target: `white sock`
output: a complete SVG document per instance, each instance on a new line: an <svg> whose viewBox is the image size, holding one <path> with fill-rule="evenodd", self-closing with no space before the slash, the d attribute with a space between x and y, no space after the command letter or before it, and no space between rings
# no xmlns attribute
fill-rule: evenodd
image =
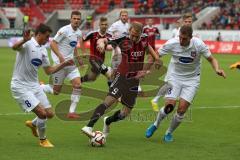
<svg viewBox="0 0 240 160"><path fill-rule="evenodd" d="M79 102L80 98L81 89L73 89L73 91L71 95L71 104L69 109L69 113L74 113L76 111L77 103Z"/></svg>
<svg viewBox="0 0 240 160"><path fill-rule="evenodd" d="M35 126L37 126L37 121L38 117L36 117L32 120L32 124Z"/></svg>
<svg viewBox="0 0 240 160"><path fill-rule="evenodd" d="M141 86L139 84L138 88L138 92L141 92L142 90Z"/></svg>
<svg viewBox="0 0 240 160"><path fill-rule="evenodd" d="M162 107L158 113L156 120L154 123L154 125L158 128L160 124L160 123L167 115L164 111L164 107Z"/></svg>
<svg viewBox="0 0 240 160"><path fill-rule="evenodd" d="M41 84L40 86L46 94L47 93L53 94L53 89L51 85L49 84Z"/></svg>
<svg viewBox="0 0 240 160"><path fill-rule="evenodd" d="M180 115L177 113L175 113L173 117L170 125L166 132L166 134L171 133L179 126L182 121L184 117L184 115Z"/></svg>
<svg viewBox="0 0 240 160"><path fill-rule="evenodd" d="M38 118L37 121L37 126L39 137L39 139L46 139L45 131L46 129L46 123L47 119L42 119Z"/></svg>
<svg viewBox="0 0 240 160"><path fill-rule="evenodd" d="M155 103L158 103L158 101L161 96L155 96L153 100Z"/></svg>

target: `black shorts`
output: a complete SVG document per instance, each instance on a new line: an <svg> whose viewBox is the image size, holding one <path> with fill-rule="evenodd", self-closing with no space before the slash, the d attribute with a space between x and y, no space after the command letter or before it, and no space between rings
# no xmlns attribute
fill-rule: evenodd
<svg viewBox="0 0 240 160"><path fill-rule="evenodd" d="M110 87L108 95L109 95L116 98L117 99L121 97L121 103L129 108L133 108L134 104L135 106L137 96L138 94L138 90L136 90L136 86L137 88L139 84L139 80L134 79L132 78L128 78L124 75L119 75L121 74L117 73L114 80L113 81Z"/></svg>
<svg viewBox="0 0 240 160"><path fill-rule="evenodd" d="M89 61L91 65L91 71L96 74L98 75L98 74L102 73L102 71L107 69L107 68L104 64L102 60L98 59L100 60L90 59Z"/></svg>

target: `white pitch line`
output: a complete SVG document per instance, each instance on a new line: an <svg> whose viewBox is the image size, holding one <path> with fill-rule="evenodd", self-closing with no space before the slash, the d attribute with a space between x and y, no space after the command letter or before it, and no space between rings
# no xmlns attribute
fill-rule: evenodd
<svg viewBox="0 0 240 160"><path fill-rule="evenodd" d="M231 109L240 108L240 106L211 106L207 107L192 107L190 108L194 110L197 109ZM33 113L24 113L21 112L17 113L0 113L0 116L7 116L22 115L33 115ZM134 108L133 111L152 111L152 109L142 109ZM82 110L81 112L83 112Z"/></svg>

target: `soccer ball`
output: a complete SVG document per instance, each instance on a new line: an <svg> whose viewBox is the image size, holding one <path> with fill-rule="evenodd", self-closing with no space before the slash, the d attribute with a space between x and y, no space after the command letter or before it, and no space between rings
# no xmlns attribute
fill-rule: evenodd
<svg viewBox="0 0 240 160"><path fill-rule="evenodd" d="M94 135L90 140L90 142L91 146L96 147L100 147L104 146L104 145L106 141L106 139L104 135L101 131L97 131L93 132L93 134Z"/></svg>

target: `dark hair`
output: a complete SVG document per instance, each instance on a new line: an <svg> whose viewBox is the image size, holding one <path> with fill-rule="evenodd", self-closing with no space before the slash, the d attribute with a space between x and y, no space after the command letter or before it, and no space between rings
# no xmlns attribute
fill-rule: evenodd
<svg viewBox="0 0 240 160"><path fill-rule="evenodd" d="M81 12L79 11L72 11L71 14L71 19L73 15L80 15L81 17Z"/></svg>
<svg viewBox="0 0 240 160"><path fill-rule="evenodd" d="M39 33L43 33L43 34L47 32L48 32L52 33L52 29L48 26L44 24L42 24L42 23L38 25L35 31L35 35L37 35Z"/></svg>
<svg viewBox="0 0 240 160"><path fill-rule="evenodd" d="M100 20L100 22L104 22L108 20L106 17L101 17Z"/></svg>
<svg viewBox="0 0 240 160"><path fill-rule="evenodd" d="M185 25L180 28L180 33L184 35L189 35L187 36L192 37L193 30L191 26Z"/></svg>

